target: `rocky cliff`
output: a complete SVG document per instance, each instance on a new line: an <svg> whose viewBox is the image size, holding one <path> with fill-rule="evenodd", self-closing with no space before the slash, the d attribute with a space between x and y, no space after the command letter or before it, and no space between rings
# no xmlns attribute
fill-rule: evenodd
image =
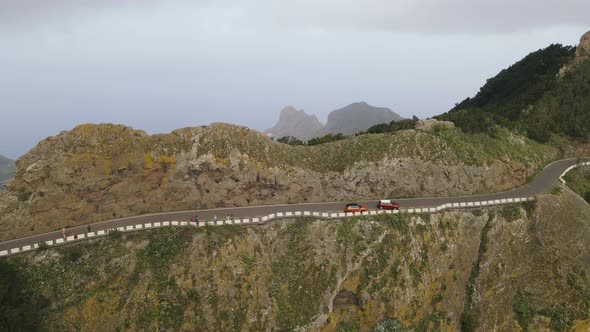
<svg viewBox="0 0 590 332"><path fill-rule="evenodd" d="M19 256L0 262L4 274L8 273L17 290L31 295L19 302L19 308L30 308L29 320L48 330L218 330L372 331L381 326L410 328L415 331L460 331L462 323L477 326L476 331L540 331L561 330L588 331L590 298L590 206L566 188L563 194L543 196L536 202L519 205L426 215L385 215L344 220L289 219L255 227L226 226L222 227L167 229L112 236L92 242Z"/></svg>
<svg viewBox="0 0 590 332"><path fill-rule="evenodd" d="M429 132L410 130L387 134L363 135L336 142L309 147L291 146L273 141L265 135L247 128L223 124L176 130L169 134L153 135L124 126L108 125L83 125L44 140L17 161L16 179L0 195L0 238L5 239L103 220L151 212L234 206L313 201L343 201L362 198L405 197L469 194L502 190L521 184L549 158L555 158L557 151L534 143L505 132L499 132L499 138L469 136L450 128Z"/></svg>
<svg viewBox="0 0 590 332"><path fill-rule="evenodd" d="M328 120L324 129L328 133L341 133L347 135L351 135L361 131L363 131L374 125L382 123L388 123L392 121L398 121L402 119L399 115L386 108L370 106L365 102L359 102L331 112L328 117Z"/></svg>
<svg viewBox="0 0 590 332"><path fill-rule="evenodd" d="M559 75L562 76L573 68L580 64L590 60L590 30L580 37L580 42L576 48L575 57L572 61L560 69Z"/></svg>
<svg viewBox="0 0 590 332"><path fill-rule="evenodd" d="M277 124L273 127L266 130L265 133L272 137L279 138L287 136L295 137L303 141L306 141L312 138L323 135L323 126L316 116L307 114L302 110L297 110L291 106L286 106L281 112Z"/></svg>

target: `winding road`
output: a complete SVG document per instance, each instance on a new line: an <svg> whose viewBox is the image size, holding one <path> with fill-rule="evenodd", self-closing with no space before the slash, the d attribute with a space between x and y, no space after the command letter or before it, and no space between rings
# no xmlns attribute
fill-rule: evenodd
<svg viewBox="0 0 590 332"><path fill-rule="evenodd" d="M216 216L219 221L229 215L239 220L258 221L264 221L263 216L275 215L282 213L287 216L294 215L292 211L301 211L327 213L342 212L344 202L324 202L316 203L290 204L211 209L195 211L183 211L140 215L95 223L90 225L92 233L88 234L87 225L68 228L68 233L81 235L79 239L103 235L109 230L123 227L127 230L138 230L133 226L150 224L150 227L158 227L172 225L170 221L186 224L193 215L197 214L200 221L213 221ZM430 212L435 207L449 205L456 208L460 202L462 207L472 207L477 202L491 201L496 202L524 198L532 197L547 192L555 185L561 176L579 161L590 166L590 158L572 159L558 160L545 167L532 181L521 187L507 191L491 194L454 197L443 197L398 199L402 212L406 211L411 212L416 209L430 208ZM5 256L34 249L41 242L57 244L75 241L72 237L63 241L61 230L7 241L0 243L0 256ZM357 201L371 209L376 207L377 199L368 201ZM148 228L142 225L142 229ZM296 215L303 215L301 212Z"/></svg>

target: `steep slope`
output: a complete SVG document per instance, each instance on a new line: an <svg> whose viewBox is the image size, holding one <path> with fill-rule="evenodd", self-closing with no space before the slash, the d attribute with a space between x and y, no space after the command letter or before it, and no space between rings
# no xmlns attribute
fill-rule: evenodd
<svg viewBox="0 0 590 332"><path fill-rule="evenodd" d="M554 88L557 81L556 77L560 69L574 58L574 48L555 44L543 49L533 52L487 81L486 83L474 97L466 99L454 107L450 112L465 109L478 109L512 121L521 119L523 112L537 101L548 91Z"/></svg>
<svg viewBox="0 0 590 332"><path fill-rule="evenodd" d="M386 108L376 107L369 105L365 102L357 102L349 105L345 107L331 112L328 116L328 121L325 126L324 130L328 133L341 133L345 135L351 135L358 132L363 131L374 125L382 123L388 123L392 121L398 121L402 119L399 115Z"/></svg>
<svg viewBox="0 0 590 332"><path fill-rule="evenodd" d="M556 44L532 53L487 81L476 96L464 100L448 112L437 117L441 120L449 120L466 132L482 132L493 136L498 125L510 128L527 135L531 138L541 142L548 142L554 134L584 140L590 133L590 52L590 31L581 38L578 48L566 47Z"/></svg>
<svg viewBox="0 0 590 332"><path fill-rule="evenodd" d="M258 227L227 226L195 229L191 227L121 234L79 245L62 247L0 260L0 275L1 291L30 294L16 302L4 301L2 311L17 317L21 313L30 319L11 322L41 326L48 330L286 330L330 331L349 327L371 332L378 324L404 326L417 331L458 331L467 311L482 331L533 331L562 330L587 331L590 297L590 206L569 190L558 196L544 196L537 203L427 215L383 215L378 218L364 217L352 220L326 221L311 219L287 220Z"/></svg>
<svg viewBox="0 0 590 332"><path fill-rule="evenodd" d="M247 128L222 124L214 124L210 126L175 130L170 134L150 136L143 132L119 125L83 125L44 140L17 161L16 177L8 189L0 193L0 238L4 239L58 229L66 225L76 225L150 212L293 202L349 200L363 198L435 196L442 195L461 195L502 190L521 184L549 159L557 158L557 150L539 145L505 131L493 139L484 135L467 135L455 129L428 131L405 130L394 133L363 135L316 146L291 146L273 141L265 135Z"/></svg>
<svg viewBox="0 0 590 332"><path fill-rule="evenodd" d="M301 110L297 110L291 106L286 106L281 112L277 124L273 127L266 130L265 133L272 137L279 138L287 136L295 137L303 141L305 141L323 134L323 126L314 115L310 115Z"/></svg>

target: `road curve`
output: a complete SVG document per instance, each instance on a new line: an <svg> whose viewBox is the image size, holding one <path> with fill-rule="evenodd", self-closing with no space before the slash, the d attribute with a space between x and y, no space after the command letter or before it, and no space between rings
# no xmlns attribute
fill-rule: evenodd
<svg viewBox="0 0 590 332"><path fill-rule="evenodd" d="M201 221L205 220L210 221L216 218L220 220L231 214L236 219L260 217L275 213L297 211L328 212L342 212L344 202L323 202L317 203L289 204L210 209L195 211L183 211L140 215L95 223L90 225L92 232L139 224L151 223L175 220L180 221L189 221L192 215L197 215ZM559 177L571 166L575 165L577 161L590 162L590 158L584 158L578 159L572 158L556 161L546 166L532 181L521 187L507 191L491 194L467 196L399 199L397 201L403 209L414 208L432 207L450 203L485 201L534 196L546 192L556 185ZM57 239L62 237L61 230L12 240L0 242L0 252L14 248L21 248L28 245L32 246L38 243ZM87 233L87 225L68 228L69 234L82 234ZM358 201L358 203L364 204L371 209L375 208L377 200Z"/></svg>

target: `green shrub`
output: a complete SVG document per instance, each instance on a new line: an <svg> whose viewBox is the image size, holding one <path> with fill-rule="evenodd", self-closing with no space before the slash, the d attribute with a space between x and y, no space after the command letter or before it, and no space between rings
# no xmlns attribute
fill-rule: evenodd
<svg viewBox="0 0 590 332"><path fill-rule="evenodd" d="M336 329L336 331L341 332L356 332L358 331L358 327L353 322L345 321L341 321L337 324Z"/></svg>
<svg viewBox="0 0 590 332"><path fill-rule="evenodd" d="M533 309L531 308L526 295L520 292L519 292L514 300L513 309L514 313L519 324L523 331L528 331L528 326L530 321L533 317L535 313Z"/></svg>
<svg viewBox="0 0 590 332"><path fill-rule="evenodd" d="M108 232L108 236L113 239L116 240L121 239L122 237L122 232L117 230L112 230Z"/></svg>
<svg viewBox="0 0 590 332"><path fill-rule="evenodd" d="M510 204L505 206L504 206L500 213L501 216L509 222L515 221L516 220L521 217L521 211L519 206L515 204Z"/></svg>
<svg viewBox="0 0 590 332"><path fill-rule="evenodd" d="M534 211L536 207L537 201L535 200L533 201L529 201L521 203L521 205L526 212L528 216L531 216Z"/></svg>
<svg viewBox="0 0 590 332"><path fill-rule="evenodd" d="M43 309L50 305L50 300L30 290L29 280L21 268L22 263L18 260L7 259L9 260L0 260L0 331L34 331L39 330L42 320Z"/></svg>
<svg viewBox="0 0 590 332"><path fill-rule="evenodd" d="M461 330L463 332L475 332L477 327L479 326L479 320L476 315L471 309L467 308L465 308L462 313L460 318Z"/></svg>
<svg viewBox="0 0 590 332"><path fill-rule="evenodd" d="M43 242L39 242L38 245L38 246L37 250L40 251L44 251L49 249L49 245L47 243Z"/></svg>
<svg viewBox="0 0 590 332"><path fill-rule="evenodd" d="M324 136L310 139L307 143L310 146L327 143L333 141L342 140L346 138L347 137L340 133L333 134L331 133Z"/></svg>
<svg viewBox="0 0 590 332"><path fill-rule="evenodd" d="M278 139L277 138L277 142L290 145L304 145L303 141L295 137L291 136L285 136Z"/></svg>
<svg viewBox="0 0 590 332"><path fill-rule="evenodd" d="M442 293L440 293L438 294L432 298L431 303L431 304L435 304L440 302L442 301L444 297Z"/></svg>
<svg viewBox="0 0 590 332"><path fill-rule="evenodd" d="M377 324L373 330L373 332L407 332L410 330L403 325L403 324L398 321L394 319L387 319Z"/></svg>
<svg viewBox="0 0 590 332"><path fill-rule="evenodd" d="M76 262L83 256L83 252L81 247L77 246L72 246L74 247L67 248L64 253L64 259L67 261L72 262Z"/></svg>
<svg viewBox="0 0 590 332"><path fill-rule="evenodd" d="M555 330L559 331L563 331L569 329L573 324L573 314L568 309L566 305L562 304L556 304L548 307L544 309L539 312L543 315L550 318L550 326Z"/></svg>
<svg viewBox="0 0 590 332"><path fill-rule="evenodd" d="M562 188L559 186L554 186L551 190L551 194L554 195L560 195L562 192Z"/></svg>
<svg viewBox="0 0 590 332"><path fill-rule="evenodd" d="M371 127L364 131L357 133L357 135L364 134L372 134L383 133L394 132L402 130L415 129L416 125L418 121L418 118L414 116L412 119L405 119L397 121L393 121L386 123L377 124Z"/></svg>
<svg viewBox="0 0 590 332"><path fill-rule="evenodd" d="M32 195L32 193L22 188L17 191L17 197L20 202L24 202L29 200Z"/></svg>

